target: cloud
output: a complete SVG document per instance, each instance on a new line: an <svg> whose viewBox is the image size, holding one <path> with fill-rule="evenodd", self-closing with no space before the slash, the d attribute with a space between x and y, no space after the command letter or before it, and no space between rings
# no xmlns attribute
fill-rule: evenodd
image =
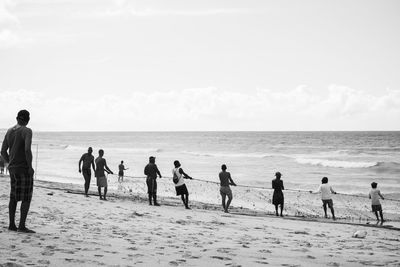
<svg viewBox="0 0 400 267"><path fill-rule="evenodd" d="M4 26L5 27L15 26L19 24L19 22L18 18L14 15L12 13L10 10L14 5L12 1L10 1L0 0L0 28L1 30Z"/></svg>
<svg viewBox="0 0 400 267"><path fill-rule="evenodd" d="M11 1L0 0L0 49L14 46L20 43L20 38L16 32L20 24L18 19L10 10L15 4Z"/></svg>
<svg viewBox="0 0 400 267"><path fill-rule="evenodd" d="M302 86L285 92L276 92L269 90L258 89L250 93L238 93L211 87L207 88L195 88L178 91L141 93L135 92L128 96L120 96L116 94L110 94L95 98L90 101L70 98L48 98L41 93L21 90L17 91L3 91L0 95L0 103L5 111L0 120L1 128L7 127L13 119L18 109L26 108L32 111L32 125L42 130L196 130L400 130L396 123L400 117L400 90L387 90L378 95L372 95L362 90L357 90L341 86L331 86L324 95L311 88Z"/></svg>

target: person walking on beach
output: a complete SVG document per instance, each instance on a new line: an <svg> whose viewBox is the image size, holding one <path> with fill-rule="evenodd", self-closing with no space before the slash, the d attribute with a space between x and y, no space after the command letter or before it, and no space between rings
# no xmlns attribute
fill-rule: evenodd
<svg viewBox="0 0 400 267"><path fill-rule="evenodd" d="M27 233L35 233L35 231L31 230L26 227L26 221L32 199L33 187L33 179L34 171L32 167L32 153L31 149L32 139L32 131L30 128L26 127L30 120L30 113L26 110L20 110L17 115L17 124L8 130L2 143L1 154L5 161L9 163L8 168L9 168L11 188L10 192L9 211L9 225L8 229L12 231L17 231ZM15 222L15 215L18 201L22 201L20 209L20 217L19 226L17 229Z"/></svg>
<svg viewBox="0 0 400 267"><path fill-rule="evenodd" d="M282 182L281 177L282 176L280 172L276 172L275 175L276 179L272 180L272 188L274 189L272 201L272 204L275 205L276 216L279 216L278 213L278 207L280 204L280 215L282 218L283 217L282 210L283 212L284 204L284 196L282 190L284 190L283 180Z"/></svg>
<svg viewBox="0 0 400 267"><path fill-rule="evenodd" d="M222 199L222 206L224 210L225 214L226 213L230 212L228 210L231 202L233 198L232 192L230 186L231 185L236 186L236 185L232 179L231 176L230 172L227 172L227 167L224 163L221 167L221 171L222 170L219 174L220 184L220 192ZM228 200L226 203L226 196L228 196Z"/></svg>
<svg viewBox="0 0 400 267"><path fill-rule="evenodd" d="M97 179L98 192L99 194L100 200L107 200L106 196L107 192L108 183L107 182L107 178L105 174L106 171L109 174L113 174L113 173L109 168L107 165L106 160L107 159L103 158L104 154L104 150L100 149L98 153L99 153L99 155L96 159L95 161L96 165L95 175ZM104 196L102 196L101 191L101 187L104 187Z"/></svg>
<svg viewBox="0 0 400 267"><path fill-rule="evenodd" d="M319 187L317 191L314 193L321 193L321 199L323 203L323 207L325 215L325 218L328 218L327 213L327 206L330 208L332 215L333 220L337 219L335 217L333 205L333 201L331 195L331 193L336 194L336 193L328 183L328 179L327 177L323 177L322 179L322 183ZM312 190L311 193L313 193Z"/></svg>
<svg viewBox="0 0 400 267"><path fill-rule="evenodd" d="M152 198L154 202L154 206L160 206L158 202L157 201L157 183L156 178L157 180L157 175L161 178L162 178L161 174L156 164L155 163L155 157L151 156L150 158L149 156L149 163L145 166L144 170L144 174L147 176L146 181L147 186L148 190L149 205L152 205Z"/></svg>
<svg viewBox="0 0 400 267"><path fill-rule="evenodd" d="M383 201L384 197L381 194L380 190L377 189L377 184L378 183L374 182L370 184L372 188L369 194L369 198L371 199L372 210L375 214L377 219L377 221L379 221L378 212L379 211L381 222L384 222L382 208L379 198L381 198Z"/></svg>
<svg viewBox="0 0 400 267"><path fill-rule="evenodd" d="M80 159L78 165L79 163L79 173L82 173L83 176L85 181L84 185L85 195L87 197L89 197L88 192L90 186L91 176L91 166L94 172L95 171L94 158L92 154L93 150L92 147L88 147L88 152L83 154ZM82 169L81 167L82 164Z"/></svg>
<svg viewBox="0 0 400 267"><path fill-rule="evenodd" d="M175 185L176 193L177 196L181 195L181 198L186 209L190 209L189 204L188 206L189 198L189 193L185 184L184 179L193 179L193 178L186 174L181 167L180 161L176 160L174 162L174 167L175 167L172 171L173 177L173 181Z"/></svg>
<svg viewBox="0 0 400 267"><path fill-rule="evenodd" d="M124 160L123 162L122 160L118 167L119 169L118 178L118 182L123 182L124 174L124 170L128 170L130 168L125 168L124 164Z"/></svg>

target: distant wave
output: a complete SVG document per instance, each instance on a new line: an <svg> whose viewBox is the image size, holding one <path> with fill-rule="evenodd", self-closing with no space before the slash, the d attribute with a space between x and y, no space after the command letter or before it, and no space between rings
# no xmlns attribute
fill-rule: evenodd
<svg viewBox="0 0 400 267"><path fill-rule="evenodd" d="M379 173L387 172L391 173L400 174L400 163L398 162L378 162L378 163L370 168Z"/></svg>
<svg viewBox="0 0 400 267"><path fill-rule="evenodd" d="M325 167L344 168L367 168L375 166L379 163L377 162L371 162L353 161L349 161L331 160L327 159L309 158L297 158L294 160L298 163L303 164L317 165Z"/></svg>
<svg viewBox="0 0 400 267"><path fill-rule="evenodd" d="M385 162L363 161L354 161L334 160L326 159L312 158L300 157L295 159L296 162L302 164L316 165L325 167L342 168L370 168L378 172L391 172L400 173L400 162Z"/></svg>
<svg viewBox="0 0 400 267"><path fill-rule="evenodd" d="M259 153L205 153L197 152L183 151L183 153L188 154L193 156L202 157L221 157L240 158L264 158L278 156L281 156L277 154Z"/></svg>
<svg viewBox="0 0 400 267"><path fill-rule="evenodd" d="M108 147L102 147L102 149L110 151L126 152L137 153L149 153L153 152L158 153L163 152L163 149L157 148L126 148ZM74 151L79 151L83 152L87 150L88 148L89 147L78 146L68 145L63 149ZM97 151L97 148L94 148L95 151Z"/></svg>

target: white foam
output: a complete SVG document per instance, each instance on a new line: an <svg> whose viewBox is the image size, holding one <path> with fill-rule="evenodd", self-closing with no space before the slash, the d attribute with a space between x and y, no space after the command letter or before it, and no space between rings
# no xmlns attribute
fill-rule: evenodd
<svg viewBox="0 0 400 267"><path fill-rule="evenodd" d="M330 160L326 159L310 158L300 158L302 157L295 159L296 162L301 164L305 164L316 165L327 167L346 168L368 168L373 166L377 166L378 162L372 162L354 161L350 161Z"/></svg>

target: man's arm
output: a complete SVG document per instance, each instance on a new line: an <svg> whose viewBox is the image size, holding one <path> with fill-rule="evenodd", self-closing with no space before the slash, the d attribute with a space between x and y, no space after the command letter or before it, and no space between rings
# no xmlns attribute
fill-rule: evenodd
<svg viewBox="0 0 400 267"><path fill-rule="evenodd" d="M144 173L147 177L148 175L148 165L146 165L144 169Z"/></svg>
<svg viewBox="0 0 400 267"><path fill-rule="evenodd" d="M83 162L84 156L85 155L82 155L79 161L78 165L79 173L81 173L81 163Z"/></svg>
<svg viewBox="0 0 400 267"><path fill-rule="evenodd" d="M156 167L156 172L159 176L159 178L162 178L162 176L157 166Z"/></svg>
<svg viewBox="0 0 400 267"><path fill-rule="evenodd" d="M189 179L193 179L193 178L189 176L189 175L184 172L182 168L180 168L179 171L179 173L183 175L184 178Z"/></svg>
<svg viewBox="0 0 400 267"><path fill-rule="evenodd" d="M336 191L333 190L331 186L330 189L331 193L336 194Z"/></svg>
<svg viewBox="0 0 400 267"><path fill-rule="evenodd" d="M104 160L104 167L107 173L110 174L110 173L113 174L113 173L109 168L107 165L105 158Z"/></svg>
<svg viewBox="0 0 400 267"><path fill-rule="evenodd" d="M309 192L313 194L316 194L321 192L321 184L316 191L314 191L310 190Z"/></svg>
<svg viewBox="0 0 400 267"><path fill-rule="evenodd" d="M384 200L384 198L381 193L382 192L378 191L378 194L381 198L382 199Z"/></svg>
<svg viewBox="0 0 400 267"><path fill-rule="evenodd" d="M34 171L32 167L32 162L33 158L31 149L32 141L32 130L28 128L26 128L25 140L25 152L26 158L28 165L29 169L29 173L33 178Z"/></svg>
<svg viewBox="0 0 400 267"><path fill-rule="evenodd" d="M94 173L95 172L95 168L94 159L93 157L91 163Z"/></svg>
<svg viewBox="0 0 400 267"><path fill-rule="evenodd" d="M8 149L9 148L7 140L7 134L6 134L3 141L1 151L1 155L5 161L6 162L8 163L9 162L9 158Z"/></svg>
<svg viewBox="0 0 400 267"><path fill-rule="evenodd" d="M236 186L235 182L233 181L230 175L229 176L230 184L234 186Z"/></svg>

